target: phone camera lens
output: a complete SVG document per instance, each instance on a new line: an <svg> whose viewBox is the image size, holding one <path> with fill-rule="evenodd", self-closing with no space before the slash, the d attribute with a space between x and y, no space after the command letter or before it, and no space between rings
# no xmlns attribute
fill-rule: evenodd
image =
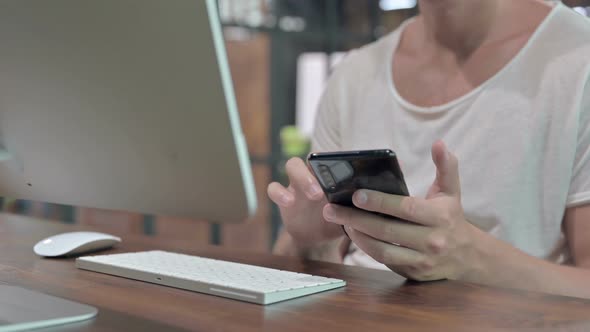
<svg viewBox="0 0 590 332"><path fill-rule="evenodd" d="M319 171L321 178L324 183L325 187L329 188L333 190L336 186L336 183L332 175L328 166L321 164L323 165L319 165Z"/></svg>

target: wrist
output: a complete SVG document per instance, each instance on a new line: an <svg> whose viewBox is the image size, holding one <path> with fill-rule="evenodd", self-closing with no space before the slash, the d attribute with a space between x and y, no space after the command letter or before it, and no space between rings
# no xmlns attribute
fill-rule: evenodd
<svg viewBox="0 0 590 332"><path fill-rule="evenodd" d="M518 284L523 276L531 276L535 275L536 264L531 264L530 257L516 248L501 240L485 232L474 226L472 226L474 230L473 239L474 239L470 256L466 265L468 267L461 276L460 280L473 283L504 287L507 285L513 285ZM534 278L527 278L527 283L535 283Z"/></svg>
<svg viewBox="0 0 590 332"><path fill-rule="evenodd" d="M294 242L294 247L299 257L303 257L307 259L342 263L343 259L343 250L341 250L345 238L343 236L338 238L312 243L300 243Z"/></svg>
<svg viewBox="0 0 590 332"><path fill-rule="evenodd" d="M491 266L494 259L493 257L497 248L495 244L495 238L468 222L469 228L470 226L469 233L470 242L465 254L464 261L460 263L464 267L457 277L457 280L476 283L487 283L486 280L490 277L490 273L494 270Z"/></svg>
<svg viewBox="0 0 590 332"><path fill-rule="evenodd" d="M282 231L274 246L273 251L274 254L281 255L301 257L309 259L342 263L343 258L343 246L347 244L345 240L344 236L329 240L312 242L308 241L297 241L292 235L285 231Z"/></svg>

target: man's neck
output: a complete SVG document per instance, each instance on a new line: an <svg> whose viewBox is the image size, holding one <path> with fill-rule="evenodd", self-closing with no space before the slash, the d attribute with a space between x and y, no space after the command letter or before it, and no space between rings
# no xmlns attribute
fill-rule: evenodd
<svg viewBox="0 0 590 332"><path fill-rule="evenodd" d="M423 23L424 41L430 45L439 48L445 49L453 53L459 60L468 58L485 40L493 26L500 10L502 0L421 0L420 4L421 18Z"/></svg>

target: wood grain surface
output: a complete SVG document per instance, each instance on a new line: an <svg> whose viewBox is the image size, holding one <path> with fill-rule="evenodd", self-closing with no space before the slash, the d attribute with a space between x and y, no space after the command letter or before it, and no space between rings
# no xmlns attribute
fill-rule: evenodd
<svg viewBox="0 0 590 332"><path fill-rule="evenodd" d="M240 251L235 251L209 246L195 245L190 241L166 241L134 234L114 234L123 237L123 243L108 253L161 249L343 279L349 284L344 288L267 306L263 306L75 269L73 258L59 259L46 259L35 256L31 248L36 242L50 235L73 230L101 230L84 226L68 225L37 219L5 214L0 216L0 282L20 286L96 306L101 311L96 319L83 323L59 327L54 331L169 331L184 330L207 331L432 331L590 331L590 301L586 300L505 289L500 289L450 281L423 283L408 282L389 272Z"/></svg>

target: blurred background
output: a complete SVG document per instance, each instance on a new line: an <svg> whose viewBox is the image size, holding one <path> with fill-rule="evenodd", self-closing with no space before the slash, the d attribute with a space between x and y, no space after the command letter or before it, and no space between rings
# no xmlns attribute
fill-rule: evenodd
<svg viewBox="0 0 590 332"><path fill-rule="evenodd" d="M100 226L103 230L118 234L144 234L165 238L171 241L193 241L195 245L213 243L236 249L269 253L281 227L279 212L266 197L266 186L274 180L285 183L283 165L287 159L294 156L305 156L309 150L309 136L312 130L316 106L330 72L347 51L371 42L396 28L405 20L418 14L417 0L218 0L220 16L223 23L228 55L233 77L243 130L248 144L258 194L259 210L255 217L241 224L220 226L213 221L195 221L121 212L82 208L9 199L4 200L2 208L8 212L33 216L61 222ZM590 15L590 0L562 1L583 15Z"/></svg>

